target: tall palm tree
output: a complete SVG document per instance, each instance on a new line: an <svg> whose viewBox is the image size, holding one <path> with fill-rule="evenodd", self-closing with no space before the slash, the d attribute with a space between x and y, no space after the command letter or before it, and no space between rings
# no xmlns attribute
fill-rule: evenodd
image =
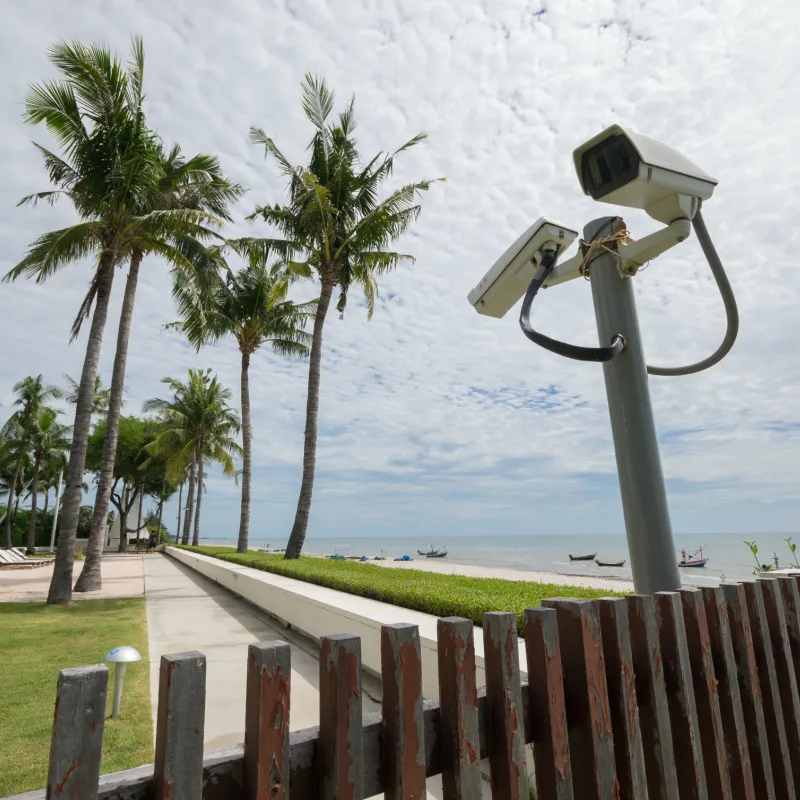
<svg viewBox="0 0 800 800"><path fill-rule="evenodd" d="M167 479L180 480L189 467L187 508L184 525L184 543L188 543L188 526L191 522L191 510L196 488L197 496L194 511L193 546L199 543L200 518L202 495L201 489L206 461L216 461L222 465L224 474L237 476L233 456L240 455L242 451L235 439L241 428L239 417L228 404L232 390L221 385L210 369L199 370L189 369L189 380L185 383L172 378L161 379L174 393L171 399L154 398L144 403L144 412L155 412L160 415L161 429L153 442L144 449L152 456L167 459Z"/></svg>
<svg viewBox="0 0 800 800"><path fill-rule="evenodd" d="M20 449L24 447L30 452L33 464L33 471L30 491L31 495L31 509L27 551L30 555L35 553L35 542L39 477L43 465L60 454L64 455L70 449L69 426L59 423L58 418L60 412L45 406L38 408L26 424L18 429Z"/></svg>
<svg viewBox="0 0 800 800"><path fill-rule="evenodd" d="M28 376L14 385L12 391L15 396L14 405L16 409L2 429L2 435L10 440L6 446L15 453L13 477L9 485L7 512L3 522L6 548L11 548L11 510L14 494L17 490L23 461L27 453L26 449L22 446L22 433L29 425L47 401L62 398L62 391L56 387L44 384L42 374L35 376Z"/></svg>
<svg viewBox="0 0 800 800"><path fill-rule="evenodd" d="M159 214L164 225L156 231L142 230L136 224L130 234L130 263L119 323L102 464L98 479L91 530L84 565L75 587L78 593L102 589L101 563L107 525L107 514L112 486L120 417L122 412L125 370L140 264L146 254L157 254L167 259L176 273L201 273L210 260L204 257L204 248L199 240L212 235L211 230L198 225L200 221L217 226L224 220L230 220L228 205L243 194L242 188L225 177L216 158L205 153L186 160L177 144L166 153L159 144L160 176L150 192L141 195L134 210L140 219Z"/></svg>
<svg viewBox="0 0 800 800"><path fill-rule="evenodd" d="M288 204L257 207L249 219L262 218L284 237L253 240L249 244L277 254L297 273L320 281L320 293L314 324L310 356L302 480L294 524L285 555L286 559L298 558L304 543L310 511L315 470L323 328L335 288L339 287L338 311L343 314L349 289L354 283L363 289L371 318L378 293L377 277L396 268L402 261L413 261L413 257L386 249L419 217L418 196L432 185L431 179L410 183L394 191L380 202L377 193L384 180L391 175L395 156L424 140L425 134L417 135L391 154L378 153L366 164L359 154L355 140L354 98L334 122L329 122L335 98L324 81L307 75L302 87L302 108L314 127L308 167L294 166L260 128L251 128L250 141L264 145L266 156L275 160L282 175L288 179Z"/></svg>
<svg viewBox="0 0 800 800"><path fill-rule="evenodd" d="M203 285L181 277L175 282L174 291L182 320L169 326L179 328L198 350L203 345L229 335L235 337L241 357L241 376L240 380L243 454L241 507L237 552L247 552L249 532L252 466L252 435L249 378L250 356L263 346L267 346L280 356L303 357L307 355L311 337L305 330L306 322L314 316L316 301L297 305L286 298L292 273L277 265L268 266L263 248L250 248L245 242L240 248L246 265L236 273L228 269L223 278L210 279Z"/></svg>
<svg viewBox="0 0 800 800"><path fill-rule="evenodd" d="M141 39L135 38L127 68L103 46L61 42L51 45L48 56L60 73L60 78L32 86L27 94L25 120L31 124L43 123L62 149L61 156L37 144L54 189L27 196L20 203L54 202L63 195L70 200L81 219L77 224L41 235L30 247L26 256L3 279L12 280L25 276L43 282L64 266L92 255L96 264L88 291L73 327L73 339L85 319L92 316L76 405L73 437L56 562L47 603L66 603L71 600L75 539L82 493L81 489L94 396L95 380L115 267L129 256L131 227L155 232L164 225L160 218L151 216L131 221L131 212L143 192L147 192L157 180L159 167L154 138L146 126L142 109L144 57Z"/></svg>
<svg viewBox="0 0 800 800"><path fill-rule="evenodd" d="M103 387L101 379L99 375L95 375L94 383L94 387L91 412L93 416L106 413L109 405L110 389ZM67 388L64 396L67 402L73 405L77 405L81 385L66 373L64 376L67 382Z"/></svg>

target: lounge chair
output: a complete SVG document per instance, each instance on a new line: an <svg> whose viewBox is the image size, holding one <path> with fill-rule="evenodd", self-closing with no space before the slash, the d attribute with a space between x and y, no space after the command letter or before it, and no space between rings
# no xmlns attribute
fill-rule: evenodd
<svg viewBox="0 0 800 800"><path fill-rule="evenodd" d="M24 548L14 548L10 549L0 549L0 567L7 569L20 569L41 567L53 563L54 559L34 558L27 557L24 552Z"/></svg>

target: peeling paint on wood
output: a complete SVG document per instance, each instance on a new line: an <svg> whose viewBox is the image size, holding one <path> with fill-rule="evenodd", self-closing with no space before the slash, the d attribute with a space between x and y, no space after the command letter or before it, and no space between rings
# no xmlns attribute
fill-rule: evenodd
<svg viewBox="0 0 800 800"><path fill-rule="evenodd" d="M286 800L289 795L289 730L290 708L291 658L290 646L284 642L269 642L250 645L248 651L243 777L245 800Z"/></svg>
<svg viewBox="0 0 800 800"><path fill-rule="evenodd" d="M479 752L479 719L476 680L476 671L472 621L455 617L437 620L437 650L440 699L440 727L443 800L480 800L482 794Z"/></svg>
<svg viewBox="0 0 800 800"><path fill-rule="evenodd" d="M527 694L530 725L529 737L533 743L535 766L536 795L539 800L573 800L573 782L564 696L561 655L556 610L546 608L531 608L524 611L524 632L527 662L528 680Z"/></svg>

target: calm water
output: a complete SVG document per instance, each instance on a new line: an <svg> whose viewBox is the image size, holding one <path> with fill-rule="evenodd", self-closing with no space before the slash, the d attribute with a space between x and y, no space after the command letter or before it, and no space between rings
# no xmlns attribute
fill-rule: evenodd
<svg viewBox="0 0 800 800"><path fill-rule="evenodd" d="M599 559L617 560L629 558L625 535L592 535L588 536L532 536L448 537L440 541L428 542L413 538L308 538L304 548L307 552L331 554L337 552L348 555L364 555L371 558L385 550L387 558L408 554L416 558L418 549L427 550L432 543L435 548L446 546L449 552L445 561L449 562L492 567L623 578L632 578L627 563L624 568L599 568L592 562L569 562L569 554L596 553ZM703 569L681 569L684 581L697 585L715 585L723 574L728 581L752 578L753 558L743 539L757 540L759 547L758 557L761 562L772 564L773 553L777 554L781 567L789 567L790 553L781 534L706 534L702 535L676 535L676 559L684 547L689 553L702 546L709 565ZM251 538L250 545L254 550L269 545L272 549L285 547L286 541ZM202 539L201 544L235 545L234 539ZM800 533L793 538L800 545Z"/></svg>

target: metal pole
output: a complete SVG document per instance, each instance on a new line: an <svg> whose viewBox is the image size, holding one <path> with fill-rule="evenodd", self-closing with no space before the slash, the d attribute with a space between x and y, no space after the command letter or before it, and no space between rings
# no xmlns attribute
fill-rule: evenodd
<svg viewBox="0 0 800 800"><path fill-rule="evenodd" d="M50 547L50 552L54 551L55 538L59 513L59 508L61 496L63 471L60 471L57 492L56 504L55 505L53 522L51 534Z"/></svg>
<svg viewBox="0 0 800 800"><path fill-rule="evenodd" d="M115 665L115 685L113 702L112 715L113 719L119 717L124 675L127 667L127 662L117 662Z"/></svg>
<svg viewBox="0 0 800 800"><path fill-rule="evenodd" d="M623 334L626 347L619 356L603 364L604 375L634 584L637 593L648 594L660 591L677 591L681 585L651 404L647 374L631 278L622 278L618 270L618 259L613 253L601 251L590 263L591 284L600 344L608 344L614 334ZM592 221L584 229L583 239L587 242L610 235L615 218L607 217Z"/></svg>

